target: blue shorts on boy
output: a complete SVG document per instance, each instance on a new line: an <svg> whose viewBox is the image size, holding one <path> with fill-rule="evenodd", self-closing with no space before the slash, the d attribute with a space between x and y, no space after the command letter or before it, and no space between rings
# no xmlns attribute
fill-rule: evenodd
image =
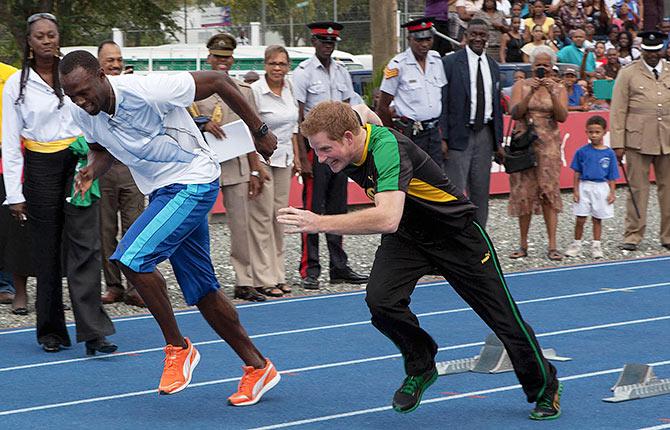
<svg viewBox="0 0 670 430"><path fill-rule="evenodd" d="M173 184L158 189L150 194L148 206L132 225L121 240L110 260L118 261L136 272L152 273L160 262L169 259L187 304L194 305L210 292L218 290L219 286L210 257L210 243L208 225L208 214L215 202L219 188L218 179L208 184Z"/></svg>
<svg viewBox="0 0 670 430"><path fill-rule="evenodd" d="M613 204L608 204L607 199L609 192L608 181L615 180L619 177L616 156L611 148L596 149L592 145L588 144L581 147L576 151L570 167L575 171L580 173L580 182L579 186L580 196L580 201L573 204L573 212L575 216L590 216L601 219L613 218Z"/></svg>

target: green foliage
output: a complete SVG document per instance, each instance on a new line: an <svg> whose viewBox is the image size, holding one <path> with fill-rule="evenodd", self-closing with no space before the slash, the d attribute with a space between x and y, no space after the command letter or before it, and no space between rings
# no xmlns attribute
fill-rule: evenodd
<svg viewBox="0 0 670 430"><path fill-rule="evenodd" d="M265 0L266 7L265 14L265 21L267 29L279 33L287 46L309 45L309 31L305 25L311 22L332 20L334 15L332 0L307 0L307 6L300 8L296 6L306 1L304 0ZM370 49L369 18L369 0L337 0L337 20L346 24L343 34L343 40L338 45L338 49L357 54L369 53ZM232 18L235 23L262 22L262 0L218 0L213 3L219 6L230 6ZM293 39L291 39L291 29L289 24L292 17L293 23Z"/></svg>
<svg viewBox="0 0 670 430"><path fill-rule="evenodd" d="M0 20L5 26L13 41L8 37L0 37L0 59L13 62L20 57L26 34L26 18L35 12L50 12L58 17L62 46L75 45L96 45L102 41L111 38L111 29L115 27L125 31L127 35L126 45L130 46L143 44L154 45L168 42L168 37L180 28L171 16L172 12L184 6L184 2L179 0L152 0L148 1L126 0L103 1L97 0L43 0L39 1L19 0L3 0L0 4ZM188 1L189 4L198 4L198 1ZM0 28L3 35L7 34L4 30Z"/></svg>

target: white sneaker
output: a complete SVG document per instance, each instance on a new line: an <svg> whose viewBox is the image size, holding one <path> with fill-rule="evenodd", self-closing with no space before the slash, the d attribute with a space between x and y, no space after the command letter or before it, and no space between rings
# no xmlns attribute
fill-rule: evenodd
<svg viewBox="0 0 670 430"><path fill-rule="evenodd" d="M591 253L592 251L592 257L596 259L604 258L604 254L603 252L600 244L594 244L593 243Z"/></svg>
<svg viewBox="0 0 670 430"><path fill-rule="evenodd" d="M574 241L574 242L570 244L566 250L565 249L564 255L570 257L575 257L580 254L581 249L582 245L581 242Z"/></svg>

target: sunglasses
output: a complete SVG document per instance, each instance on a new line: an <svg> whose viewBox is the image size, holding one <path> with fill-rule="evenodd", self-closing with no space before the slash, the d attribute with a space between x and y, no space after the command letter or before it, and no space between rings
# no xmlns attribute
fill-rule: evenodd
<svg viewBox="0 0 670 430"><path fill-rule="evenodd" d="M57 23L57 19L56 18L53 14L49 13L36 13L27 18L27 24L30 24L29 25L40 19L47 19L55 23Z"/></svg>

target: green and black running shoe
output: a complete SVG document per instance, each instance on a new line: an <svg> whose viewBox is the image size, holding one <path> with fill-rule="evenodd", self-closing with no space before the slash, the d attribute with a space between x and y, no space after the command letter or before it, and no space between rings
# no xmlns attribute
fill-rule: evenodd
<svg viewBox="0 0 670 430"><path fill-rule="evenodd" d="M563 384L559 381L553 389L547 389L542 396L537 402L535 407L531 412L529 418L535 420L550 420L557 419L561 414L560 400L563 388Z"/></svg>
<svg viewBox="0 0 670 430"><path fill-rule="evenodd" d="M414 411L419 405L423 394L426 389L435 382L438 376L437 370L434 366L432 369L419 376L407 376L404 380L400 388L395 392L393 400L393 408L396 412L403 413L408 413Z"/></svg>

